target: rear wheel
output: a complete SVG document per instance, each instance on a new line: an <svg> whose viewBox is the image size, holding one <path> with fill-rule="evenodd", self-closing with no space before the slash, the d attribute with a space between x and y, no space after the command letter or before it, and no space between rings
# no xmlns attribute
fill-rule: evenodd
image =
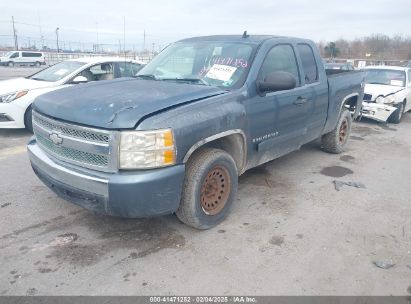
<svg viewBox="0 0 411 304"><path fill-rule="evenodd" d="M36 62L35 65L36 67L40 67L41 65L41 63L40 62Z"/></svg>
<svg viewBox="0 0 411 304"><path fill-rule="evenodd" d="M178 218L184 223L192 227L199 229L208 229L217 225L225 219L228 214L236 195L238 183L238 177L236 165L232 157L224 151L219 149L205 148L195 153L189 160L186 167L186 176L180 206L176 213Z"/></svg>
<svg viewBox="0 0 411 304"><path fill-rule="evenodd" d="M404 103L402 102L394 106L398 109L394 111L388 119L388 122L397 124L400 123L402 117L404 112Z"/></svg>
<svg viewBox="0 0 411 304"><path fill-rule="evenodd" d="M338 121L337 126L333 130L326 134L322 136L321 140L323 149L330 153L338 154L343 152L349 137L351 130L352 122L352 118L351 113L347 110L343 110Z"/></svg>
<svg viewBox="0 0 411 304"><path fill-rule="evenodd" d="M25 113L24 118L25 127L28 131L33 132L32 119L32 108L33 107L29 106Z"/></svg>

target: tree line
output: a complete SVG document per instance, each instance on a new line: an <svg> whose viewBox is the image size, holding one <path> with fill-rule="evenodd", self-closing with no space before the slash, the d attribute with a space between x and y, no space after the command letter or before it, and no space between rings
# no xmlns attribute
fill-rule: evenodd
<svg viewBox="0 0 411 304"><path fill-rule="evenodd" d="M356 59L385 60L411 60L411 36L396 35L391 37L383 34L372 34L372 35L352 40L340 39L330 42L320 41L318 44L321 54L323 58L333 58Z"/></svg>

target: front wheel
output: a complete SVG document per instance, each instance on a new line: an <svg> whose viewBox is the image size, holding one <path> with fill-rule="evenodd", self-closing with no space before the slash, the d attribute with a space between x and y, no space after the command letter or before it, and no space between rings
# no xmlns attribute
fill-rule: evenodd
<svg viewBox="0 0 411 304"><path fill-rule="evenodd" d="M238 177L236 165L232 157L224 151L219 149L204 148L194 154L187 163L186 170L186 174L180 206L176 213L177 217L184 223L192 227L199 229L208 229L217 225L225 219L228 214L236 195L238 184Z"/></svg>
<svg viewBox="0 0 411 304"><path fill-rule="evenodd" d="M343 152L346 145L351 132L352 122L352 118L351 113L347 110L343 110L335 128L327 134L323 135L321 139L322 147L325 151L331 153L338 154Z"/></svg>
<svg viewBox="0 0 411 304"><path fill-rule="evenodd" d="M12 62L8 62L8 66L11 67L15 66L14 65L14 63Z"/></svg>
<svg viewBox="0 0 411 304"><path fill-rule="evenodd" d="M35 65L35 67L40 67L41 65L41 63L40 62L36 62Z"/></svg>
<svg viewBox="0 0 411 304"><path fill-rule="evenodd" d="M404 103L402 102L394 106L398 109L392 113L388 119L388 122L396 124L399 124L403 115L404 111Z"/></svg>
<svg viewBox="0 0 411 304"><path fill-rule="evenodd" d="M32 119L32 108L33 107L29 106L25 113L24 118L25 127L28 131L33 132Z"/></svg>

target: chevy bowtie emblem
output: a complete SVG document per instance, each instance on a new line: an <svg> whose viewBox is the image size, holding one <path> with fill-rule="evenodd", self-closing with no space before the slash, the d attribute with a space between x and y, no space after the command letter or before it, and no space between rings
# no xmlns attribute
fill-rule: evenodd
<svg viewBox="0 0 411 304"><path fill-rule="evenodd" d="M56 145L61 145L63 141L63 138L59 136L60 135L56 133L52 133L48 135L50 136L49 137L52 142Z"/></svg>

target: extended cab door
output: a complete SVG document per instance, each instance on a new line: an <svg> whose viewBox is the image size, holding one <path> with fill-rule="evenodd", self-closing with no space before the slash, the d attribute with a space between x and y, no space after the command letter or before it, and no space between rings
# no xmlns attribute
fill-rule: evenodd
<svg viewBox="0 0 411 304"><path fill-rule="evenodd" d="M316 58L313 47L307 43L298 43L296 46L299 62L301 78L302 78L302 85L304 89L303 95L307 103L305 107L307 117L304 136L301 144L304 144L317 138L320 136L326 122L328 109L328 82L324 72L320 73L318 66L321 62L321 58Z"/></svg>
<svg viewBox="0 0 411 304"><path fill-rule="evenodd" d="M260 94L250 100L247 106L250 128L250 134L252 138L253 149L257 150L257 157L251 162L255 165L263 163L299 148L307 131L307 121L309 108L312 104L310 98L312 98L311 90L305 87L301 81L299 68L296 54L293 44L282 43L273 46L266 55L257 77L257 82L264 79L270 73L279 71L291 73L296 78L297 84L295 88L290 90L271 92Z"/></svg>

